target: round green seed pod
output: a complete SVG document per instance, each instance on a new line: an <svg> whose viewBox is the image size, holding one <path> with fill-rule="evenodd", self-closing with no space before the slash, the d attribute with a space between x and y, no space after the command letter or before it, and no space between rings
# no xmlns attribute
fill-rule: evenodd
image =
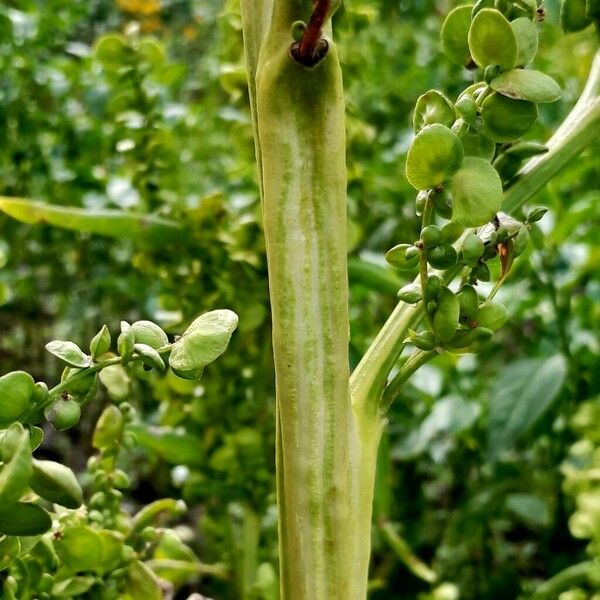
<svg viewBox="0 0 600 600"><path fill-rule="evenodd" d="M463 121L471 126L474 122L477 115L477 106L474 100L471 96L467 95L461 95L458 99L455 105L455 109L458 114L463 120Z"/></svg>
<svg viewBox="0 0 600 600"><path fill-rule="evenodd" d="M415 211L417 216L422 216L423 212L424 212L427 201L428 201L429 195L428 191L420 191L417 195L415 201Z"/></svg>
<svg viewBox="0 0 600 600"><path fill-rule="evenodd" d="M486 282L490 280L491 274L488 265L485 263L479 263L475 270L475 275L476 279Z"/></svg>
<svg viewBox="0 0 600 600"><path fill-rule="evenodd" d="M476 314L476 320L480 326L495 331L503 326L508 319L508 314L504 305L498 302L492 301L487 301L480 306Z"/></svg>
<svg viewBox="0 0 600 600"><path fill-rule="evenodd" d="M461 288L457 296L459 300L460 310L460 319L474 319L477 313L479 305L479 299L475 289L472 285L466 284L461 287Z"/></svg>
<svg viewBox="0 0 600 600"><path fill-rule="evenodd" d="M459 301L455 294L449 288L445 287L440 290L437 310L433 315L433 330L437 338L443 342L446 342L452 339L458 327L460 306Z"/></svg>
<svg viewBox="0 0 600 600"><path fill-rule="evenodd" d="M443 286L442 279L437 275L430 275L427 279L427 281L424 293L424 297L427 302L437 300L438 295Z"/></svg>
<svg viewBox="0 0 600 600"><path fill-rule="evenodd" d="M401 271L409 271L413 269L417 266L419 259L418 254L414 257L412 250L407 258L407 252L410 248L414 248L414 245L408 244L399 244L388 251L385 256L387 262L392 266Z"/></svg>
<svg viewBox="0 0 600 600"><path fill-rule="evenodd" d="M484 250L484 242L474 233L472 232L467 235L462 244L461 253L462 260L467 266L474 267L477 265L483 254Z"/></svg>
<svg viewBox="0 0 600 600"><path fill-rule="evenodd" d="M441 230L442 240L443 243L450 244L454 242L463 234L465 227L460 223L456 221L451 221L443 226Z"/></svg>
<svg viewBox="0 0 600 600"><path fill-rule="evenodd" d="M410 283L405 286L399 290L398 295L399 300L406 303L411 304L415 304L419 302L422 298L422 293L420 285L415 283Z"/></svg>
<svg viewBox="0 0 600 600"><path fill-rule="evenodd" d="M442 234L440 228L435 225L427 225L421 232L420 238L426 248L433 248L439 245L442 241Z"/></svg>
<svg viewBox="0 0 600 600"><path fill-rule="evenodd" d="M515 141L524 135L535 123L538 117L538 110L536 104L528 101L509 98L495 91L484 100L481 109L481 115L484 121L483 132L487 137L497 142L510 142Z"/></svg>
<svg viewBox="0 0 600 600"><path fill-rule="evenodd" d="M426 253L426 257L429 264L436 269L445 269L457 264L457 254L455 249L449 244L443 244L430 249L428 249Z"/></svg>
<svg viewBox="0 0 600 600"><path fill-rule="evenodd" d="M418 333L413 332L415 331L409 331L409 342L414 346L419 349L427 351L432 350L437 346L436 336L430 331L425 331Z"/></svg>
<svg viewBox="0 0 600 600"><path fill-rule="evenodd" d="M443 189L438 191L437 190L432 193L432 199L434 208L437 213L443 218L448 219L452 219L453 206L452 197L450 193L446 190Z"/></svg>
<svg viewBox="0 0 600 600"><path fill-rule="evenodd" d="M81 411L79 403L70 396L66 399L60 399L53 403L46 412L46 418L51 422L55 429L60 431L68 429L76 425L79 421L81 417Z"/></svg>

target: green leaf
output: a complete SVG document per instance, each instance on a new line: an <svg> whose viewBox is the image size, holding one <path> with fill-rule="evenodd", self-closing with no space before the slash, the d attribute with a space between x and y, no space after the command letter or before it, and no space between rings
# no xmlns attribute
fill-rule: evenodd
<svg viewBox="0 0 600 600"><path fill-rule="evenodd" d="M205 462L205 450L200 440L194 435L180 431L175 431L170 428L164 428L144 426L136 426L130 425L127 430L134 433L140 445L155 452L164 460L170 464L203 467Z"/></svg>
<svg viewBox="0 0 600 600"><path fill-rule="evenodd" d="M143 563L136 560L127 568L124 589L123 600L163 600L164 596L158 580L150 568Z"/></svg>
<svg viewBox="0 0 600 600"><path fill-rule="evenodd" d="M410 184L418 190L424 190L437 187L449 179L460 167L464 153L462 145L457 135L445 126L437 124L424 127L414 139L408 152L406 164L406 175Z"/></svg>
<svg viewBox="0 0 600 600"><path fill-rule="evenodd" d="M496 145L494 141L471 128L466 128L458 132L459 139L460 139L463 146L465 156L472 156L484 159L489 162L493 159L496 149Z"/></svg>
<svg viewBox="0 0 600 600"><path fill-rule="evenodd" d="M9 505L3 505L0 509L0 534L15 536L34 536L43 534L51 528L52 524L52 520L49 514L41 507L32 503L19 502Z"/></svg>
<svg viewBox="0 0 600 600"><path fill-rule="evenodd" d="M441 41L443 50L446 55L451 61L464 67L468 65L472 62L468 41L468 35L471 22L471 15L472 5L468 5L455 8L447 15L442 26L441 33Z"/></svg>
<svg viewBox="0 0 600 600"><path fill-rule="evenodd" d="M96 578L92 576L75 576L55 583L52 589L53 597L62 598L70 600L74 597L80 597L91 589L96 582Z"/></svg>
<svg viewBox="0 0 600 600"><path fill-rule="evenodd" d="M29 439L29 432L19 423L14 423L7 433L11 438L11 458L9 462L5 463L0 472L0 507L17 502L28 488L30 479L32 474L32 466L31 449Z"/></svg>
<svg viewBox="0 0 600 600"><path fill-rule="evenodd" d="M111 337L110 332L107 326L103 325L101 329L90 342L90 353L93 359L97 360L110 349L111 341Z"/></svg>
<svg viewBox="0 0 600 600"><path fill-rule="evenodd" d="M174 343L169 358L169 363L174 372L180 377L194 379L203 371L204 367L215 360L226 350L232 335L238 324L238 317L233 311L225 309L211 311L200 316L191 324L178 341Z"/></svg>
<svg viewBox="0 0 600 600"><path fill-rule="evenodd" d="M102 36L97 40L94 51L97 59L106 65L121 66L123 63L127 50L127 41L122 35L110 34Z"/></svg>
<svg viewBox="0 0 600 600"><path fill-rule="evenodd" d="M54 340L45 345L46 350L58 358L66 364L72 367L81 368L87 368L92 364L91 357L85 354L74 342L68 341Z"/></svg>
<svg viewBox="0 0 600 600"><path fill-rule="evenodd" d="M61 530L60 535L54 539L54 547L58 555L65 564L74 572L97 571L102 561L104 548L101 536L93 528L86 526L73 526Z"/></svg>
<svg viewBox="0 0 600 600"><path fill-rule="evenodd" d="M83 495L81 487L75 475L71 469L57 462L44 460L33 460L33 473L30 485L34 492L47 501L52 502L71 509L77 508L82 505Z"/></svg>
<svg viewBox="0 0 600 600"><path fill-rule="evenodd" d="M117 406L111 404L104 409L96 424L92 439L92 444L94 448L101 450L108 448L120 442L123 434L124 424L123 414Z"/></svg>
<svg viewBox="0 0 600 600"><path fill-rule="evenodd" d="M481 115L484 121L483 132L489 138L497 142L508 142L515 141L524 135L536 122L538 115L537 105L529 101L512 99L498 93L492 93L482 103Z"/></svg>
<svg viewBox="0 0 600 600"><path fill-rule="evenodd" d="M115 401L120 401L125 400L129 397L130 391L130 379L125 368L119 364L106 367L100 371L99 376L100 381L106 389L110 398Z"/></svg>
<svg viewBox="0 0 600 600"><path fill-rule="evenodd" d="M371 290L389 294L395 294L402 284L402 281L395 272L387 267L355 257L349 257L348 262L348 273L350 285L359 285Z"/></svg>
<svg viewBox="0 0 600 600"><path fill-rule="evenodd" d="M149 215L122 212L118 210L104 209L94 210L52 205L46 203L19 198L0 197L0 210L19 221L29 224L45 223L61 228L85 233L89 233L124 239L129 239L150 244L161 244L181 238L182 229L177 223Z"/></svg>
<svg viewBox="0 0 600 600"><path fill-rule="evenodd" d="M515 69L501 74L492 80L490 84L491 88L503 95L513 99L524 100L536 103L550 103L556 101L561 97L562 93L557 83L549 76L538 71L522 69Z"/></svg>
<svg viewBox="0 0 600 600"><path fill-rule="evenodd" d="M561 26L566 33L579 31L586 28L592 23L592 19L588 15L586 9L586 0L562 0L560 12L560 22Z"/></svg>
<svg viewBox="0 0 600 600"><path fill-rule="evenodd" d="M23 416L30 407L35 388L35 383L33 379L29 374L22 371L14 371L0 377L0 428L6 427Z"/></svg>
<svg viewBox="0 0 600 600"><path fill-rule="evenodd" d="M0 572L9 567L17 558L21 548L20 540L16 537L5 537L0 540Z"/></svg>
<svg viewBox="0 0 600 600"><path fill-rule="evenodd" d="M491 65L497 65L503 70L513 69L517 62L518 50L515 34L509 22L500 11L490 8L486 8L479 11L472 20L468 35L468 43L472 57L479 67L484 68Z"/></svg>
<svg viewBox="0 0 600 600"><path fill-rule="evenodd" d="M527 432L552 405L556 399L564 383L567 372L566 362L560 354L547 359L524 359L505 366L492 385L490 392L488 435L489 449L492 456L497 457L502 451L510 449L523 434Z"/></svg>
<svg viewBox="0 0 600 600"><path fill-rule="evenodd" d="M135 343L145 344L155 349L158 349L168 344L169 342L167 335L156 323L146 320L143 320L132 323L131 327L133 331Z"/></svg>
<svg viewBox="0 0 600 600"><path fill-rule="evenodd" d="M502 186L499 175L487 161L474 157L466 157L461 168L450 181L448 187L453 197L453 219L459 222L466 227L477 227L489 222L499 210L502 202Z"/></svg>
<svg viewBox="0 0 600 600"><path fill-rule="evenodd" d="M413 127L416 134L426 126L437 123L449 127L454 123L455 117L454 107L451 101L442 93L436 90L430 90L418 98L415 107L413 117Z"/></svg>
<svg viewBox="0 0 600 600"><path fill-rule="evenodd" d="M551 523L551 513L547 501L541 497L537 495L521 493L515 493L506 496L506 508L527 524L537 527L548 527Z"/></svg>
<svg viewBox="0 0 600 600"><path fill-rule="evenodd" d="M532 62L538 50L538 35L535 26L529 18L525 17L520 17L510 23L516 38L518 51L517 60L517 65L522 66L526 65Z"/></svg>

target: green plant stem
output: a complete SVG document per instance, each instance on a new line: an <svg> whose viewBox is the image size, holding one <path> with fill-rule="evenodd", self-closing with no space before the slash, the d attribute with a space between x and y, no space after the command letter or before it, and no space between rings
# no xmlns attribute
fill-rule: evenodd
<svg viewBox="0 0 600 600"><path fill-rule="evenodd" d="M47 401L39 408L44 408L53 402L54 399L62 392L66 390L76 382L85 378L94 373L98 372L107 367L128 362L136 362L142 359L141 355L134 353L133 356L126 361L120 356L114 357L92 365L91 366L80 370L68 379L58 384L49 390ZM170 352L173 344L169 344L156 350L160 355Z"/></svg>
<svg viewBox="0 0 600 600"><path fill-rule="evenodd" d="M418 369L442 352L438 348L430 351L425 351L417 349L406 361L400 368L398 372L386 387L381 400L381 407L384 412L397 397L402 387L406 382Z"/></svg>
<svg viewBox="0 0 600 600"><path fill-rule="evenodd" d="M513 213L517 211L566 165L579 155L585 148L598 141L600 137L600 49L595 55L586 85L577 103L569 114L547 143L548 152L531 159L522 167L517 176L516 182L509 188L505 194L503 205L503 210L508 213Z"/></svg>
<svg viewBox="0 0 600 600"><path fill-rule="evenodd" d="M582 150L597 141L600 136L600 50L594 59L587 83L580 99L548 143L550 149L548 153L531 159L520 172L520 177L516 183L505 192L503 210L510 212L516 212L528 201L569 162L578 156ZM382 385L400 354L403 340L409 328L417 323L423 312L422 302L417 307L399 303L353 372L351 378L351 392L360 399L373 398L373 402L378 402L379 395L383 390Z"/></svg>
<svg viewBox="0 0 600 600"><path fill-rule="evenodd" d="M407 542L399 535L391 522L387 521L383 521L379 526L384 539L392 550L404 565L415 575L421 579L429 583L433 583L437 580L437 576L435 572L412 552Z"/></svg>
<svg viewBox="0 0 600 600"><path fill-rule="evenodd" d="M534 593L531 597L531 600L553 600L559 596L561 592L566 591L575 586L587 582L589 577L594 571L598 572L599 566L593 561L585 561L568 567L543 583Z"/></svg>

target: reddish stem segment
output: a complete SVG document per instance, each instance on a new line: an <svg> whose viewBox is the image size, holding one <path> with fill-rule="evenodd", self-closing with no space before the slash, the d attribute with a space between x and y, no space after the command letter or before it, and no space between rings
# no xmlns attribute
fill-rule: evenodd
<svg viewBox="0 0 600 600"><path fill-rule="evenodd" d="M315 59L320 46L322 28L329 13L331 2L330 0L315 0L313 13L295 52L295 57L299 62L312 63Z"/></svg>

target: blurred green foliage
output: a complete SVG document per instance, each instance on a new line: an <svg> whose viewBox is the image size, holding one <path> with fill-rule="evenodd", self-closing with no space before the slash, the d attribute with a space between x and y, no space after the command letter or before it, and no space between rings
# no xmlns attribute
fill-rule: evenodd
<svg viewBox="0 0 600 600"><path fill-rule="evenodd" d="M186 580L180 596L196 591L218 599L273 598L273 573L277 563L274 482L274 398L266 274L237 2L209 0L6 0L0 10L0 196L17 196L91 212L113 209L170 220L179 225L182 234L147 245L127 234L113 238L42 225L26 225L0 215L0 356L2 373L21 367L48 381L61 376L42 348L50 338L89 340L105 320L151 318L175 335L198 313L222 305L240 315L240 327L226 355L196 383L150 374L108 388L112 395L124 394L137 408L137 446L120 459L132 481L129 502L137 507L162 497L181 497L189 505L187 539L203 562L229 564L230 581L206 575ZM597 523L600 492L595 483L600 307L599 251L600 141L542 191L534 203L550 207L531 248L499 295L512 317L483 355L440 358L417 374L393 409L381 453L376 496L372 599L511 599L529 597L539 584L570 566L599 556ZM419 225L413 211L414 194L404 177L404 160L412 135L412 109L418 96L433 87L453 98L465 85L467 74L444 58L438 41L441 19L454 5L449 2L384 0L374 3L349 2L335 17L347 89L352 360L355 364L395 304L395 292L404 282L384 266L383 253L396 242L416 239ZM537 64L562 84L563 100L545 107L529 139L545 140L578 97L596 45L591 30L565 36L558 29L558 3L546 3L546 20L539 25L541 47ZM48 435L38 455L62 459L78 471L91 451L90 431L103 406L101 396L75 434ZM563 599L591 597L600 586L586 576ZM436 581L417 565L419 558L434 571Z"/></svg>

